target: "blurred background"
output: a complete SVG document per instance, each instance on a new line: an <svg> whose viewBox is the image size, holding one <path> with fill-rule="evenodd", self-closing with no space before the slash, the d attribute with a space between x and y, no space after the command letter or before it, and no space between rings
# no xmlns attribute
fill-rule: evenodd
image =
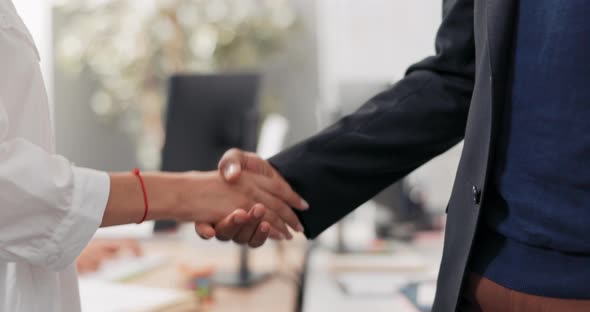
<svg viewBox="0 0 590 312"><path fill-rule="evenodd" d="M434 52L434 38L443 13L441 0L400 1L366 0L29 0L14 3L38 45L43 73L50 96L59 152L79 165L109 171L125 171L137 166L147 170L167 170L210 169L221 150L232 145L256 151L265 157L310 136L363 104L366 100L402 78L407 67ZM444 214L461 150L460 144L384 191L312 243L300 237L291 242L271 244L251 252L229 243L205 242L196 237L191 226L165 223L107 229L97 234L97 240L108 241L124 239L140 243L143 255L110 259L82 277L82 298L85 311L304 311L428 311L434 292L434 282L440 259ZM108 292L153 298L140 307L99 300ZM186 136L171 133L196 134Z"/></svg>

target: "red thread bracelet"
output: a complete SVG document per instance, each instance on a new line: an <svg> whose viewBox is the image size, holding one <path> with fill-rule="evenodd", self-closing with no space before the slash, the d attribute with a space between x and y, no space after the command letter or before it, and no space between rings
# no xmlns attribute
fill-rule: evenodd
<svg viewBox="0 0 590 312"><path fill-rule="evenodd" d="M148 198L146 189L144 181L140 171L137 167L131 172L136 176L137 176L140 182L143 194L143 197L145 205L144 213L142 219L136 224L140 224L142 223L146 220L149 209Z"/></svg>

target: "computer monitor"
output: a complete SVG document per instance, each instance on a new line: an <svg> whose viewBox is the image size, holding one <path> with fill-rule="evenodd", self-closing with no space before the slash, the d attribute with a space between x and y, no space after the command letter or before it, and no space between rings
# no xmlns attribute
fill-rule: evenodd
<svg viewBox="0 0 590 312"><path fill-rule="evenodd" d="M216 169L219 159L227 149L234 147L253 151L256 146L258 114L257 101L260 79L258 74L214 74L210 75L180 75L170 78L168 97L168 107L166 121L166 138L163 151L162 169L167 171L210 170Z"/></svg>
<svg viewBox="0 0 590 312"><path fill-rule="evenodd" d="M218 161L226 150L235 147L253 152L256 148L259 110L257 105L260 82L259 73L238 73L234 74L178 75L171 77L169 84L165 142L163 150L162 170L176 172L194 170L204 171L217 169ZM216 283L229 286L248 287L266 279L270 274L249 271L247 247L241 247L239 266L237 272L219 273L214 277ZM160 221L155 224L155 231L176 228L176 221Z"/></svg>
<svg viewBox="0 0 590 312"><path fill-rule="evenodd" d="M169 79L166 119L166 131L164 147L162 153L162 171L168 171L179 172L192 170L207 171L216 169L219 160L225 151L234 147L254 152L257 143L258 113L257 100L260 82L260 74L252 73L233 73L231 74L205 74L175 75ZM176 228L176 223L172 221L158 221L155 226L155 231L163 231Z"/></svg>

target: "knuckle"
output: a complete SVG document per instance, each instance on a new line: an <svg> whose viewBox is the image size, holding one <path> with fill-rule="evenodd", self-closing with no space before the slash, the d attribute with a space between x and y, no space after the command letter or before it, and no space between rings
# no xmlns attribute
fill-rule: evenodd
<svg viewBox="0 0 590 312"><path fill-rule="evenodd" d="M239 159L240 152L239 149L235 148L234 148L227 150L223 155L218 164L218 167L220 167L230 161L235 159Z"/></svg>
<svg viewBox="0 0 590 312"><path fill-rule="evenodd" d="M237 148L229 148L231 149L227 150L225 154L229 156L236 156L240 154L242 152Z"/></svg>

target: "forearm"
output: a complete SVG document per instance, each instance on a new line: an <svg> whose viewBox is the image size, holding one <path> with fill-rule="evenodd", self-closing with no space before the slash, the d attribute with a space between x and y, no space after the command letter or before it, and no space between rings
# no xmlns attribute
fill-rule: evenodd
<svg viewBox="0 0 590 312"><path fill-rule="evenodd" d="M358 111L315 136L280 153L269 160L292 187L297 192L309 202L310 210L302 212L297 212L305 228L305 232L308 237L313 238L384 188L404 176L430 159L451 147L463 138L469 97L461 97L456 93L449 94L447 86L433 73L423 71L411 74L387 91L372 99ZM316 188L321 185L321 192Z"/></svg>
<svg viewBox="0 0 590 312"><path fill-rule="evenodd" d="M101 227L133 223L139 222L143 216L145 207L143 192L139 179L131 173L110 173L111 187L108 201L101 225ZM149 211L147 216L147 220L165 219L178 219L178 209L181 204L181 194L186 184L185 174L175 173L144 173L142 176L145 184L149 205Z"/></svg>

